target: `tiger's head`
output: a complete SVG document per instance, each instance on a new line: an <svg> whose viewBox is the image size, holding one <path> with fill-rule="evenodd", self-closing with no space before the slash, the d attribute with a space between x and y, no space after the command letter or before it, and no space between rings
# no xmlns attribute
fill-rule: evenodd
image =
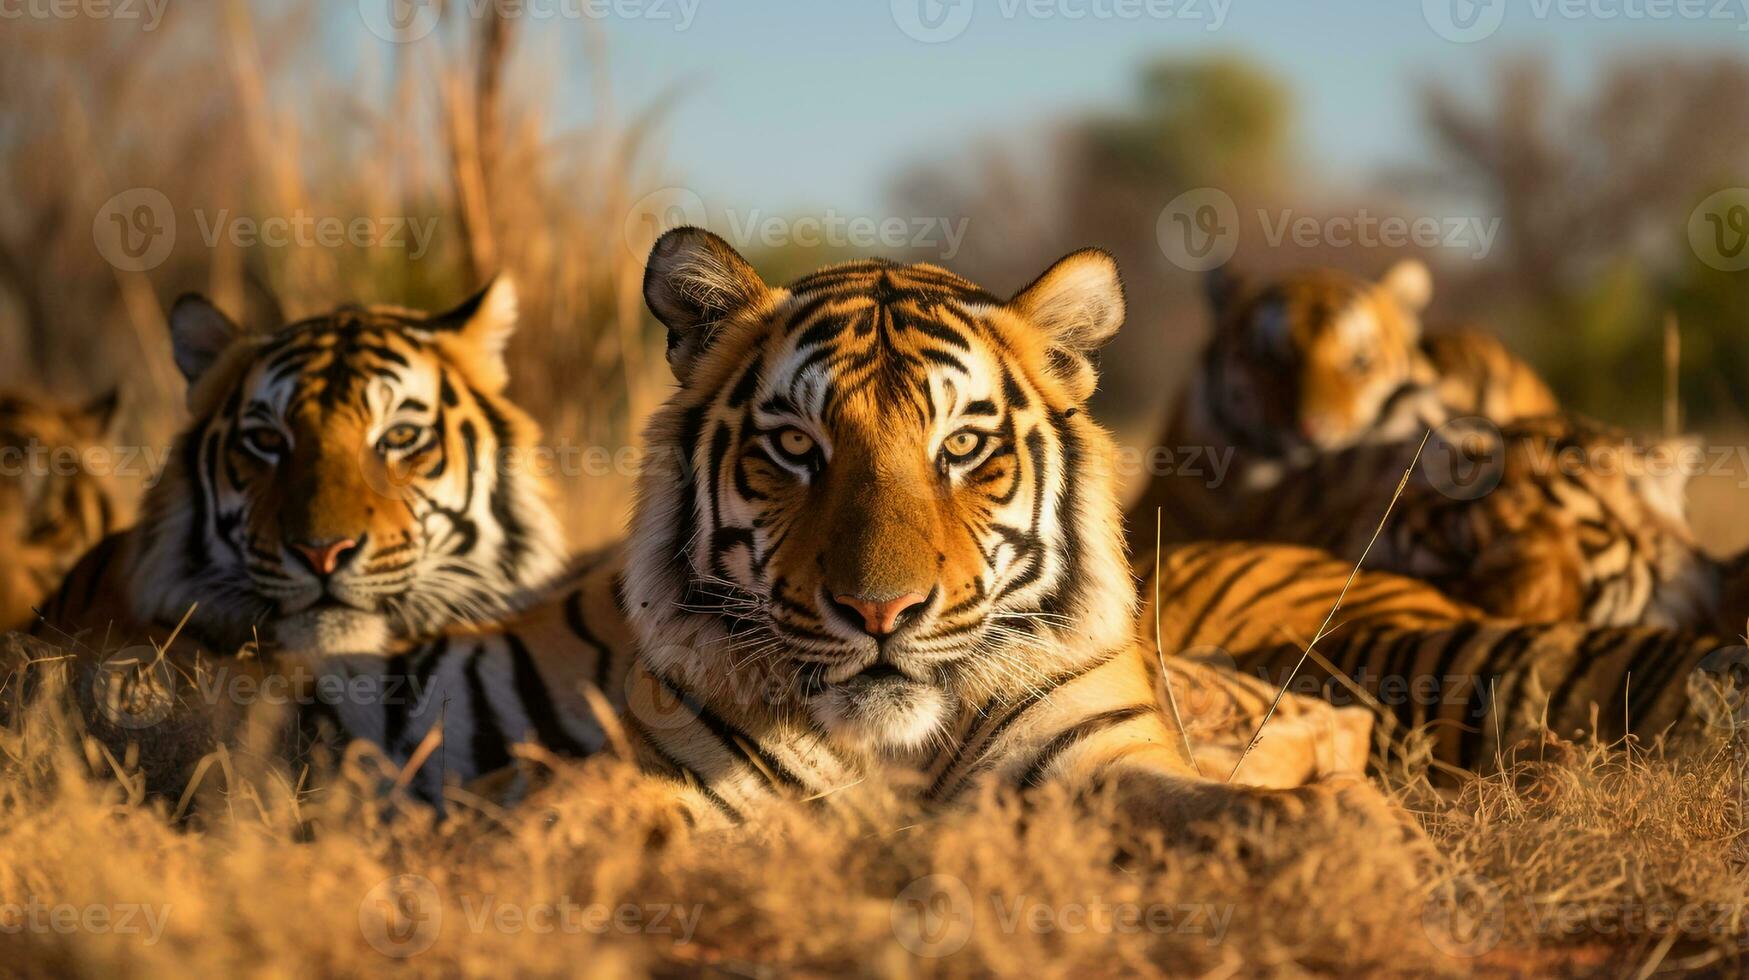
<svg viewBox="0 0 1749 980"><path fill-rule="evenodd" d="M1209 277L1208 292L1214 326L1193 396L1195 409L1205 414L1213 429L1232 437L1240 447L1273 457L1340 450L1371 438L1379 426L1399 414L1395 401L1427 393L1432 379L1418 350L1421 312L1431 296L1431 279L1424 263L1404 259L1374 284L1328 268L1307 270L1256 288L1217 269Z"/></svg>
<svg viewBox="0 0 1749 980"><path fill-rule="evenodd" d="M25 391L0 392L0 543L7 555L6 568L0 572L0 631L28 622L32 608L47 596L77 559L125 519L113 478L117 453L103 443L110 441L120 399L114 390L81 405L62 404Z"/></svg>
<svg viewBox="0 0 1749 980"><path fill-rule="evenodd" d="M134 600L151 619L175 622L196 602L195 633L215 645L237 644L257 636L283 649L307 653L374 653L396 638L420 636L454 623L489 619L506 613L518 597L559 571L561 541L545 481L525 466L507 465L538 437L533 423L502 395L508 379L503 354L517 317L514 287L502 278L452 311L434 315L383 306L349 306L266 333L245 332L202 297L183 297L170 314L176 363L190 382L191 426L179 440L175 461L148 501L143 556L134 570Z"/></svg>
<svg viewBox="0 0 1749 980"><path fill-rule="evenodd" d="M1091 356L1124 320L1123 293L1114 262L1101 251L1076 251L1006 302L938 266L866 261L825 268L782 288L769 287L727 243L703 230L680 228L655 243L645 278L646 302L669 330L669 360L681 386L650 424L647 442L659 464L645 468L633 525L626 594L645 658L659 674L720 687L754 675L771 681L763 690L849 743L882 751L926 744L967 699L1014 691L1122 645L1131 631L1134 587L1127 575L1110 473L1111 442L1082 407L1097 383Z"/></svg>

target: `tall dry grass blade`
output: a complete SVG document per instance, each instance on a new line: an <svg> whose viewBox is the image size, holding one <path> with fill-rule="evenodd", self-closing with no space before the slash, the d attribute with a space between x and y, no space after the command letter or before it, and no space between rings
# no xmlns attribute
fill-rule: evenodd
<svg viewBox="0 0 1749 980"><path fill-rule="evenodd" d="M443 725L441 720L428 731L406 763L397 775L393 785L395 789L404 789L409 786L413 778L443 742Z"/></svg>
<svg viewBox="0 0 1749 980"><path fill-rule="evenodd" d="M1161 681L1173 721L1178 729L1185 753L1199 777L1204 776L1198 764L1173 691L1169 671L1164 657L1161 635L1160 572L1162 537L1163 507L1156 507L1156 543L1154 559L1153 600L1154 649L1161 673Z"/></svg>
<svg viewBox="0 0 1749 980"><path fill-rule="evenodd" d="M1664 386L1663 415L1664 435L1672 439L1681 433L1680 400L1679 395L1681 344L1678 319L1674 311L1666 312L1663 326Z"/></svg>
<svg viewBox="0 0 1749 980"><path fill-rule="evenodd" d="M1229 783L1261 738L1264 729L1275 713L1297 674L1309 656L1312 648L1330 632L1330 625L1377 539L1380 535L1416 468L1420 457L1433 431L1428 429L1395 489L1384 513L1380 518L1365 548L1352 569L1325 619L1288 676L1284 679L1280 689L1227 779Z"/></svg>
<svg viewBox="0 0 1749 980"><path fill-rule="evenodd" d="M586 680L582 684L580 691L603 730L607 744L620 759L635 760L630 738L614 707L601 690L593 683Z"/></svg>

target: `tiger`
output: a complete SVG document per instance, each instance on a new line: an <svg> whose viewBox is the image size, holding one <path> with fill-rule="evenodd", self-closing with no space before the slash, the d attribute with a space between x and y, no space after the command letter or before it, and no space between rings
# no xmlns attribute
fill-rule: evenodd
<svg viewBox="0 0 1749 980"><path fill-rule="evenodd" d="M1360 779L1328 779L1286 789L1228 784L1198 768L1134 638L1135 603L1108 459L1114 443L1084 408L1098 381L1091 357L1124 320L1123 290L1114 260L1096 249L1070 253L1006 301L937 265L867 260L829 267L773 288L727 242L703 229L677 228L655 242L644 279L645 301L668 332L668 357L679 386L647 426L646 445L674 463L642 475L626 553L625 600L638 641L633 683L639 690L622 719L648 768L669 777L692 820L740 822L776 797L836 800L838 791L878 771L929 807L951 806L991 787L1110 793L1133 818L1166 828L1269 811L1295 814L1355 807L1356 819L1392 822L1380 792Z"/></svg>
<svg viewBox="0 0 1749 980"><path fill-rule="evenodd" d="M1203 474L1177 471L1155 474L1131 510L1131 550L1141 552L1153 539L1155 509L1166 511L1166 539L1180 541L1243 533L1245 524L1233 511L1248 495L1267 488L1322 456L1359 446L1388 445L1419 438L1424 432L1454 418L1481 417L1498 424L1555 412L1559 406L1544 381L1491 335L1468 329L1422 335L1420 315L1431 297L1431 274L1419 260L1402 260L1373 283L1333 269L1309 269L1257 286L1219 268L1208 275L1207 292L1214 328L1196 369L1178 399L1165 433L1165 444L1179 451L1195 449L1222 458L1215 486Z"/></svg>
<svg viewBox="0 0 1749 980"><path fill-rule="evenodd" d="M1668 734L1684 739L1728 736L1745 720L1740 693L1749 679L1749 649L1701 632L1643 627L1599 627L1578 623L1526 623L1494 618L1414 578L1354 566L1313 548L1250 542L1208 542L1164 547L1143 596L1159 591L1160 603L1143 609L1141 630L1159 628L1162 651L1170 664L1200 663L1235 670L1288 697L1322 697L1345 709L1365 703L1377 712L1389 708L1387 729L1433 727L1435 762L1448 770L1485 771L1503 761L1509 748L1546 729L1564 737L1587 733L1611 743L1630 733L1646 738Z"/></svg>
<svg viewBox="0 0 1749 980"><path fill-rule="evenodd" d="M1599 626L1645 625L1726 634L1740 626L1749 612L1727 598L1735 572L1705 552L1689 527L1684 500L1686 440L1641 443L1624 432L1575 414L1563 413L1498 426L1477 418L1449 422L1420 443L1362 446L1324 456L1246 503L1244 522L1253 538L1316 546L1354 563L1365 555L1368 567L1417 576L1497 617L1536 622L1577 621Z"/></svg>
<svg viewBox="0 0 1749 980"><path fill-rule="evenodd" d="M108 536L81 559L35 629L41 637L73 646L95 661L175 640L178 671L167 675L204 708L237 709L228 696L271 677L309 725L332 720L348 737L374 740L402 763L440 723L445 743L414 789L430 796L448 779L469 780L507 763L512 746L531 733L557 749L585 756L601 748L605 732L582 688L592 682L618 701L633 644L617 606L617 554L567 556L550 479L538 464L539 430L508 397L504 352L518 320L515 283L503 275L451 310L430 313L383 305L350 305L274 330L246 330L198 295L179 299L168 316L176 364L187 379L190 419L134 528Z"/></svg>
<svg viewBox="0 0 1749 980"><path fill-rule="evenodd" d="M105 539L74 570L53 620L63 629L122 623L146 635L184 622L181 634L224 654L258 640L272 648L321 654L369 651L452 625L510 613L515 596L551 581L565 566L549 485L527 467L504 465L508 452L539 440L531 420L502 395L508 380L502 355L515 322L515 288L502 279L446 313L432 315L386 306L349 306L272 331L247 332L201 296L182 296L169 313L175 362L189 384L190 426L178 437L165 473L144 502L138 526Z"/></svg>
<svg viewBox="0 0 1749 980"><path fill-rule="evenodd" d="M82 404L64 404L27 390L0 391L0 542L5 544L7 559L0 571L0 632L29 627L35 609L54 593L64 575L87 549L127 521L128 501L108 461L114 457L102 444L113 439L120 398L119 391L112 389ZM102 457L86 455L92 449L102 449Z"/></svg>

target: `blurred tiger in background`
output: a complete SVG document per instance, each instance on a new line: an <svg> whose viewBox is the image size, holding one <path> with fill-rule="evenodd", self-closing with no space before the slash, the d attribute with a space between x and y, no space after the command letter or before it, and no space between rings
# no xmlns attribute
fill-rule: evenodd
<svg viewBox="0 0 1749 980"><path fill-rule="evenodd" d="M1316 546L1352 564L1365 553L1367 567L1417 576L1497 617L1536 622L1575 621L1599 625L1648 625L1728 634L1740 627L1748 611L1729 597L1738 572L1704 552L1687 522L1684 494L1692 445L1685 440L1644 443L1621 431L1569 413L1499 425L1476 419L1455 421L1439 428L1426 444L1365 445L1322 457L1247 501L1244 522L1253 538ZM1391 517L1374 541L1387 509Z"/></svg>
<svg viewBox="0 0 1749 980"><path fill-rule="evenodd" d="M1380 794L1360 782L1323 782L1288 790L1262 790L1203 778L1147 669L1148 651L1134 641L1134 601L1107 459L1113 444L1083 408L1096 383L1090 355L1121 325L1125 306L1114 263L1100 251L1074 252L1007 301L935 266L866 261L823 269L784 288L769 287L725 241L698 229L677 229L656 242L645 279L646 300L669 331L669 356L680 386L647 429L650 447L687 465L645 472L632 527L624 597L639 638L638 683L650 697L634 699L624 721L652 768L670 774L697 819L739 819L777 795L825 798L877 771L915 786L925 803L950 804L991 783L1019 789L1053 783L1114 794L1149 825L1175 828L1201 818L1334 809L1391 823Z"/></svg>
<svg viewBox="0 0 1749 980"><path fill-rule="evenodd" d="M119 396L114 390L82 405L61 404L30 391L0 392L0 544L7 556L0 568L0 631L26 628L34 618L34 610L52 595L62 578L85 551L125 522L131 509L109 463L119 455L104 444L113 440ZM87 454L92 448L103 451L100 457Z"/></svg>
<svg viewBox="0 0 1749 980"><path fill-rule="evenodd" d="M1165 539L1179 541L1244 534L1243 500L1324 455L1361 445L1390 444L1416 438L1450 418L1480 416L1501 423L1555 411L1557 402L1539 377L1492 336L1467 329L1423 337L1419 316L1431 297L1431 276L1422 262L1404 259L1374 283L1331 269L1311 269L1256 286L1219 269L1209 274L1208 295L1213 325L1211 337L1173 412L1163 443L1178 450L1196 449L1230 458L1219 486L1209 486L1204 475L1174 472L1155 475L1131 511L1131 550L1139 552L1152 542L1154 510L1165 509Z"/></svg>
<svg viewBox="0 0 1749 980"><path fill-rule="evenodd" d="M1631 732L1645 739L1667 734L1684 743L1718 744L1748 721L1743 695L1749 688L1749 647L1704 633L1641 627L1593 627L1578 623L1540 624L1494 619L1413 578L1354 567L1311 548L1230 541L1167 547L1161 553L1159 574L1145 583L1141 633L1158 629L1168 664L1197 663L1234 668L1260 682L1264 692L1326 699L1345 711L1364 704L1387 722L1385 732L1399 738L1405 729L1429 728L1437 766L1468 771L1489 771L1514 745L1546 728L1561 737L1594 736L1610 743ZM1741 622L1725 636L1742 636ZM1150 601L1158 588L1158 613Z"/></svg>

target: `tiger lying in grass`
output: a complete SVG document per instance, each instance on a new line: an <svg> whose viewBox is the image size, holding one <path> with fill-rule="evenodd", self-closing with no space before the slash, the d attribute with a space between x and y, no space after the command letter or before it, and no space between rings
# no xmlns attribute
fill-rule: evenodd
<svg viewBox="0 0 1749 980"><path fill-rule="evenodd" d="M782 288L771 288L720 238L685 228L658 241L645 279L647 301L666 326L679 389L648 427L649 446L687 465L645 474L632 527L625 596L640 642L638 677L675 709L660 715L633 705L625 723L654 769L672 774L697 817L738 817L778 794L826 797L875 770L906 774L927 803L950 804L986 785L1106 788L1149 824L1171 826L1206 817L1337 808L1380 817L1379 797L1362 783L1319 783L1286 791L1245 788L1202 778L1150 679L1146 649L1133 641L1134 606L1108 468L1109 438L1083 409L1096 380L1089 356L1121 324L1125 305L1113 262L1099 251L1072 253L1007 302L935 266L863 262L828 268Z"/></svg>
<svg viewBox="0 0 1749 980"><path fill-rule="evenodd" d="M1556 411L1555 399L1537 375L1489 335L1466 330L1423 336L1418 318L1432 291L1426 266L1412 259L1395 264L1377 284L1329 269L1311 269L1256 286L1217 270L1208 280L1213 333L1174 411L1163 443L1175 449L1231 454L1221 486L1208 486L1203 476L1177 472L1155 476L1131 511L1131 548L1138 553L1153 544L1155 509L1164 509L1164 540L1184 541L1246 534L1246 495L1269 488L1301 466L1351 447L1419 440L1424 431L1451 418L1478 416L1502 423Z"/></svg>
<svg viewBox="0 0 1749 980"><path fill-rule="evenodd" d="M61 405L29 392L0 392L0 543L7 557L0 571L0 631L25 628L77 558L126 519L126 509L110 473L94 471L82 454L110 436L118 401L114 391L82 406Z"/></svg>
<svg viewBox="0 0 1749 980"><path fill-rule="evenodd" d="M1274 691L1325 696L1338 705L1374 704L1403 727L1432 726L1436 763L1456 769L1487 770L1516 743L1546 728L1564 737L1585 732L1612 743L1627 733L1719 742L1748 720L1742 693L1749 688L1749 647L1703 634L1650 628L1521 623L1492 619L1413 578L1362 569L1313 549L1281 545L1228 542L1170 546L1162 552L1157 584L1151 575L1143 595L1160 590L1162 646L1166 654L1236 667ZM1333 630L1316 644L1317 657L1304 657L1304 650L1328 620ZM1154 609L1144 608L1142 631L1152 630ZM1329 616L1338 596L1344 596L1340 610Z"/></svg>
<svg viewBox="0 0 1749 980"><path fill-rule="evenodd" d="M430 315L388 307L347 307L268 333L245 332L204 300L184 296L170 314L177 365L189 380L190 427L179 438L165 475L148 495L138 527L109 537L78 564L48 618L51 626L70 631L116 626L118 644L163 636L194 608L182 634L223 655L258 641L273 649L322 654L368 650L509 613L524 593L548 583L564 566L547 484L520 467L504 465L507 450L536 439L531 421L501 394L507 380L501 354L515 321L515 289L505 280L445 314Z"/></svg>
<svg viewBox="0 0 1749 980"><path fill-rule="evenodd" d="M1749 611L1744 602L1746 558L1717 561L1701 548L1686 520L1679 444L1638 444L1626 434L1575 416L1555 415L1495 427L1487 423L1450 423L1434 434L1423 451L1418 442L1360 447L1327 455L1245 502L1250 538L1316 546L1352 563L1366 553L1368 568L1414 575L1496 617L1532 622L1576 621L1601 626L1645 625L1729 635L1740 629ZM1416 467L1393 508L1392 499L1412 463ZM1376 541L1373 536L1388 508L1391 516Z"/></svg>

